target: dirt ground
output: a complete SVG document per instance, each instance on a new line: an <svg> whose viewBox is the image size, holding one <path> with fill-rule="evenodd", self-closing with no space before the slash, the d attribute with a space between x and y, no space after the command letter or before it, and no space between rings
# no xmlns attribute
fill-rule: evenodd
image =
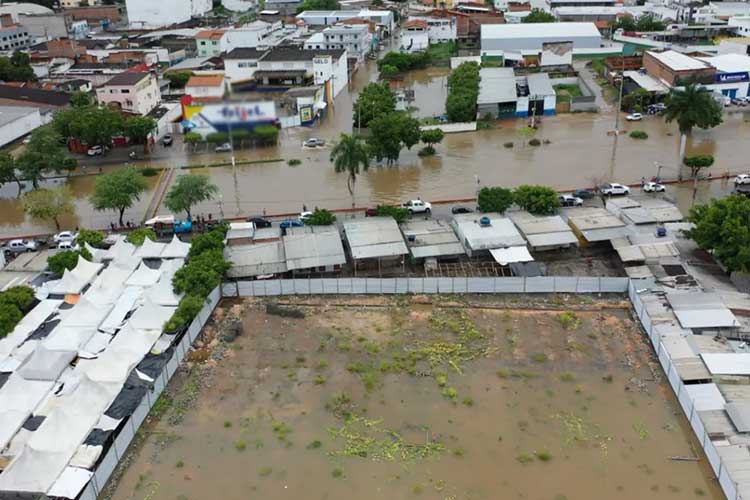
<svg viewBox="0 0 750 500"><path fill-rule="evenodd" d="M494 296L304 297L273 304L259 299L223 303L200 345L157 409L108 497L119 500L162 499L386 499L399 498L482 499L512 498L558 500L723 498L643 336L632 319L628 301L621 296ZM233 315L242 319L243 333L231 342L218 340ZM698 456L698 462L670 460L676 457Z"/></svg>

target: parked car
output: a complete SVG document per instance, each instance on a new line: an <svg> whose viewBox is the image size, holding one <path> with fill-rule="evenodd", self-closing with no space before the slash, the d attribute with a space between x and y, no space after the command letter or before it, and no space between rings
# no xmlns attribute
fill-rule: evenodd
<svg viewBox="0 0 750 500"><path fill-rule="evenodd" d="M473 210L470 208L462 206L456 206L452 207L451 212L453 214L462 214L473 213Z"/></svg>
<svg viewBox="0 0 750 500"><path fill-rule="evenodd" d="M249 217L245 221L254 223L256 229L264 228L268 228L272 227L271 221L259 216L255 216Z"/></svg>
<svg viewBox="0 0 750 500"><path fill-rule="evenodd" d="M411 213L431 213L431 204L428 202L424 202L421 200L410 200L410 201L403 203L402 207L407 209Z"/></svg>
<svg viewBox="0 0 750 500"><path fill-rule="evenodd" d="M159 215L145 221L144 224L147 227L152 227L158 224L166 225L170 225L174 223L175 219L174 215Z"/></svg>
<svg viewBox="0 0 750 500"><path fill-rule="evenodd" d="M87 155L91 157L102 155L104 152L104 147L100 145L96 145L91 147L87 149Z"/></svg>
<svg viewBox="0 0 750 500"><path fill-rule="evenodd" d="M80 246L73 240L69 240L65 241L62 241L58 243L57 248L61 250L79 250Z"/></svg>
<svg viewBox="0 0 750 500"><path fill-rule="evenodd" d="M287 229L293 227L303 227L305 223L301 221L301 220L289 218L282 221L280 224L281 229Z"/></svg>
<svg viewBox="0 0 750 500"><path fill-rule="evenodd" d="M171 146L173 142L173 137L171 134L167 134L162 137L162 142L163 146Z"/></svg>
<svg viewBox="0 0 750 500"><path fill-rule="evenodd" d="M734 193L750 196L750 185L736 185L735 188Z"/></svg>
<svg viewBox="0 0 750 500"><path fill-rule="evenodd" d="M734 183L737 187L737 185L750 184L750 174L741 174L736 176L734 180Z"/></svg>
<svg viewBox="0 0 750 500"><path fill-rule="evenodd" d="M630 193L630 188L624 185L616 183L608 183L601 186L600 190L602 194L607 195L625 195Z"/></svg>
<svg viewBox="0 0 750 500"><path fill-rule="evenodd" d="M5 248L8 251L15 253L29 252L37 250L38 245L35 241L23 239L16 239L10 241Z"/></svg>
<svg viewBox="0 0 750 500"><path fill-rule="evenodd" d="M232 151L232 147L230 143L224 143L215 147L215 152L230 152Z"/></svg>
<svg viewBox="0 0 750 500"><path fill-rule="evenodd" d="M665 186L659 183L655 182L647 182L642 188L644 192L665 192L666 189Z"/></svg>
<svg viewBox="0 0 750 500"><path fill-rule="evenodd" d="M321 139L315 138L309 138L303 142L303 146L312 148L317 147L322 147L325 145L325 141Z"/></svg>
<svg viewBox="0 0 750 500"><path fill-rule="evenodd" d="M313 212L311 211L302 211L299 216L299 220L303 222L307 222L308 219L312 216Z"/></svg>
<svg viewBox="0 0 750 500"><path fill-rule="evenodd" d="M367 217L371 217L378 216L378 212L377 208L370 207L365 210L365 216Z"/></svg>
<svg viewBox="0 0 750 500"><path fill-rule="evenodd" d="M587 189L577 189L571 194L574 196L580 198L584 200L594 198L595 194L594 191Z"/></svg>
<svg viewBox="0 0 750 500"><path fill-rule="evenodd" d="M54 242L58 244L64 242L70 242L75 240L77 236L77 233L70 231L64 231L54 235L53 238Z"/></svg>
<svg viewBox="0 0 750 500"><path fill-rule="evenodd" d="M583 204L583 199L572 195L564 194L559 196L561 206L565 207L569 207L582 206Z"/></svg>
<svg viewBox="0 0 750 500"><path fill-rule="evenodd" d="M638 121L642 120L643 116L641 113L631 113L626 116L626 120L629 121Z"/></svg>

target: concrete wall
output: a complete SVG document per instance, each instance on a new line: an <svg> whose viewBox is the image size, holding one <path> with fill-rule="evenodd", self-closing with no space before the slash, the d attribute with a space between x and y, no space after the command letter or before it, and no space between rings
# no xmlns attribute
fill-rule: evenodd
<svg viewBox="0 0 750 500"><path fill-rule="evenodd" d="M224 59L225 73L231 83L247 81L253 78L254 74L257 69L257 60Z"/></svg>
<svg viewBox="0 0 750 500"><path fill-rule="evenodd" d="M533 38L506 38L498 39L487 37L482 37L481 44L482 51L493 50L516 51L537 49L541 51L543 43L572 41L575 48L579 49L586 48L599 48L601 44L601 37L587 36L572 37L568 36L564 37L548 37L541 36Z"/></svg>
<svg viewBox="0 0 750 500"><path fill-rule="evenodd" d="M453 123L434 125L428 125L419 127L422 130L426 130L439 129L446 133L456 133L463 132L476 131L477 122L460 122L458 123ZM496 112L497 106L494 106Z"/></svg>

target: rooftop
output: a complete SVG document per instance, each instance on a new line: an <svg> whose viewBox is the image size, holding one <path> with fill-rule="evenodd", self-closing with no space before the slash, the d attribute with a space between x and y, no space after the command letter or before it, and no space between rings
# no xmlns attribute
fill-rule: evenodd
<svg viewBox="0 0 750 500"><path fill-rule="evenodd" d="M596 37L600 39L601 35L594 23L588 22L564 22L559 23L537 23L483 24L481 27L481 38L504 39L508 39L548 37Z"/></svg>
<svg viewBox="0 0 750 500"><path fill-rule="evenodd" d="M403 29L414 28L428 29L428 25L427 21L419 19L410 19L403 24Z"/></svg>
<svg viewBox="0 0 750 500"><path fill-rule="evenodd" d="M340 234L335 226L317 226L310 232L285 235L283 239L287 268L288 270L305 269L311 269L323 266L341 265L346 263L346 258Z"/></svg>
<svg viewBox="0 0 750 500"><path fill-rule="evenodd" d="M35 108L26 106L0 106L0 126L3 126L12 123L21 118L39 111Z"/></svg>
<svg viewBox="0 0 750 500"><path fill-rule="evenodd" d="M464 249L453 230L448 223L442 220L432 219L425 220L411 220L402 224L400 228L406 239L410 251L413 258L417 259L430 257L449 256L461 255L465 253Z"/></svg>
<svg viewBox="0 0 750 500"><path fill-rule="evenodd" d="M711 57L704 57L698 58L709 64L721 72L727 73L744 72L750 71L750 55L731 54L723 54Z"/></svg>
<svg viewBox="0 0 750 500"><path fill-rule="evenodd" d="M266 242L244 245L229 246L225 248L225 258L232 263L232 267L227 271L227 276L231 278L235 278L256 276L268 274L283 273L287 271L284 248L282 241L277 240Z"/></svg>
<svg viewBox="0 0 750 500"><path fill-rule="evenodd" d="M465 247L474 251L526 245L526 241L509 218L498 214L473 213L456 215L453 218L452 224ZM489 225L480 225L480 219L487 217L490 221Z"/></svg>
<svg viewBox="0 0 750 500"><path fill-rule="evenodd" d="M688 71L706 69L711 67L708 63L687 55L672 50L668 50L663 52L647 51L647 53L666 66L675 71Z"/></svg>
<svg viewBox="0 0 750 500"><path fill-rule="evenodd" d="M274 47L265 54L261 60L265 62L307 61L319 56L329 55L338 60L346 51L344 50L308 50L292 47Z"/></svg>
<svg viewBox="0 0 750 500"><path fill-rule="evenodd" d="M115 76L106 82L106 86L130 86L135 85L145 79L150 77L150 73L138 72L124 72Z"/></svg>
<svg viewBox="0 0 750 500"><path fill-rule="evenodd" d="M509 212L508 215L529 243L532 248L569 245L579 243L577 238L571 229L559 215L543 216L536 216L524 211L517 211L515 212Z"/></svg>
<svg viewBox="0 0 750 500"><path fill-rule="evenodd" d="M258 59L266 52L253 48L248 48L243 47L239 48L236 48L224 55L224 59Z"/></svg>
<svg viewBox="0 0 750 500"><path fill-rule="evenodd" d="M204 39L217 40L223 37L226 31L217 29L215 30L203 30L198 32L195 36L196 39Z"/></svg>
<svg viewBox="0 0 750 500"><path fill-rule="evenodd" d="M548 96L555 95L555 92L550 81L548 73L532 73L527 76L528 87L530 96Z"/></svg>
<svg viewBox="0 0 750 500"><path fill-rule="evenodd" d="M225 83L224 75L206 75L204 76L191 76L185 86L186 87L222 87Z"/></svg>
<svg viewBox="0 0 750 500"><path fill-rule="evenodd" d="M45 105L62 107L68 105L70 101L70 94L63 92L24 87L18 87L6 85L0 85L0 99L14 100Z"/></svg>
<svg viewBox="0 0 750 500"><path fill-rule="evenodd" d="M408 250L398 226L394 219L390 217L372 217L370 218L350 220L344 222L344 233L350 248L351 254L354 259L361 259L385 257L392 257L407 254Z"/></svg>
<svg viewBox="0 0 750 500"><path fill-rule="evenodd" d="M517 92L515 74L513 68L482 68L480 71L480 86L477 104L489 104L505 102L515 102L517 99Z"/></svg>

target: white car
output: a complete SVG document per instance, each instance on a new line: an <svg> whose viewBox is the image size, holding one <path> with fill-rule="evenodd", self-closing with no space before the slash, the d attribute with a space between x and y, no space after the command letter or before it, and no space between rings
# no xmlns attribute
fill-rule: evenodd
<svg viewBox="0 0 750 500"><path fill-rule="evenodd" d="M601 186L600 190L602 194L607 195L626 195L630 193L630 187L617 183L608 183Z"/></svg>
<svg viewBox="0 0 750 500"><path fill-rule="evenodd" d="M655 182L647 182L642 188L644 192L665 192L666 189L665 186L659 183Z"/></svg>
<svg viewBox="0 0 750 500"><path fill-rule="evenodd" d="M431 213L431 205L429 202L425 202L421 200L411 200L402 204L402 207L407 209L411 213Z"/></svg>
<svg viewBox="0 0 750 500"><path fill-rule="evenodd" d="M565 207L582 206L583 204L583 199L569 194L564 194L559 196L561 206Z"/></svg>
<svg viewBox="0 0 750 500"><path fill-rule="evenodd" d="M325 141L321 139L315 138L309 138L303 142L303 146L306 147L311 148L318 147L322 147L325 145Z"/></svg>
<svg viewBox="0 0 750 500"><path fill-rule="evenodd" d="M70 231L64 231L54 235L53 239L55 243L70 242L74 241L77 237L77 233Z"/></svg>
<svg viewBox="0 0 750 500"><path fill-rule="evenodd" d="M219 153L220 152L231 152L232 150L232 145L229 143L224 143L215 147L215 152Z"/></svg>
<svg viewBox="0 0 750 500"><path fill-rule="evenodd" d="M68 240L70 241L63 241L59 242L57 248L61 250L71 250L75 251L80 249L80 246L72 240Z"/></svg>
<svg viewBox="0 0 750 500"><path fill-rule="evenodd" d="M29 252L37 250L38 246L36 242L30 240L20 239L16 239L10 241L7 245L5 250L15 253Z"/></svg>
<svg viewBox="0 0 750 500"><path fill-rule="evenodd" d="M101 155L104 153L104 147L100 145L96 145L91 147L87 150L87 155L91 157Z"/></svg>
<svg viewBox="0 0 750 500"><path fill-rule="evenodd" d="M302 212L301 212L298 218L303 222L307 222L307 221L313 214L313 212L311 211L304 211Z"/></svg>
<svg viewBox="0 0 750 500"><path fill-rule="evenodd" d="M641 113L633 113L627 115L626 118L627 121L638 121L642 120L643 116Z"/></svg>
<svg viewBox="0 0 750 500"><path fill-rule="evenodd" d="M734 182L735 185L739 185L750 184L750 174L740 174L735 177Z"/></svg>

